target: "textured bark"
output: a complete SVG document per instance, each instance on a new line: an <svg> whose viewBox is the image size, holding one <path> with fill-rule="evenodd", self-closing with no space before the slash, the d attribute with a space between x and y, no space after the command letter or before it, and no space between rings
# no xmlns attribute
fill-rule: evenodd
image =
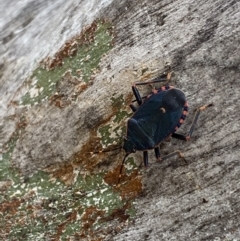
<svg viewBox="0 0 240 241"><path fill-rule="evenodd" d="M239 147L240 142L239 123L240 118L239 89L240 65L239 61L240 47L239 2L233 1L200 1L143 1L123 6L114 15L119 17L114 19L118 29L117 50L115 60L118 59L117 64L113 64L115 69L123 62L130 64L130 60L136 65L153 61L159 61L159 69L163 61L169 61L177 77L176 83L187 95L190 106L190 114L182 132L186 133L196 107L208 103L213 103L214 107L210 108L201 114L197 128L191 141L186 143L172 140L172 144L166 144L167 151L181 149L189 163L187 165L171 160L161 163L153 162L151 166L144 174L144 195L137 200L137 217L133 223L114 237L113 240L240 240L239 197L240 152Z"/></svg>
<svg viewBox="0 0 240 241"><path fill-rule="evenodd" d="M188 165L174 158L158 164L153 155L150 156L151 166L143 172L144 191L142 196L136 200L137 215L134 221L119 233L106 237L110 240L240 240L240 184L239 180L240 170L240 134L239 130L240 112L239 98L240 94L239 80L240 76L240 18L238 1L213 0L209 1L174 1L166 0L160 1L135 1L114 1L106 7L102 8L87 21L99 17L110 19L115 26L117 32L115 46L101 62L101 71L91 86L80 95L76 103L62 110L42 105L27 112L28 125L18 141L13 156L13 161L24 173L30 173L37 169L53 163L66 161L88 141L91 130L103 120L107 120L111 115L111 93L123 94L125 99L131 92L131 84L142 76L142 72L147 68L153 78L164 71L166 64L170 65L175 74L172 83L185 92L190 106L189 116L179 133L186 133L193 118L195 109L202 105L211 103L215 104L201 114L192 139L188 142L173 140L162 145L162 155L178 149L184 152ZM1 136L7 140L14 129L9 127L7 132L3 129L8 125L6 121L2 123ZM13 64L9 68L4 65L1 70L8 69L3 78L13 69ZM142 153L132 155L140 161ZM11 87L4 81L4 91ZM67 24L58 28L58 31L67 27ZM20 70L15 74L15 80L20 74ZM19 56L23 56L28 50L24 53L19 52ZM23 68L28 68L26 60ZM72 30L71 34L75 34L77 30Z"/></svg>

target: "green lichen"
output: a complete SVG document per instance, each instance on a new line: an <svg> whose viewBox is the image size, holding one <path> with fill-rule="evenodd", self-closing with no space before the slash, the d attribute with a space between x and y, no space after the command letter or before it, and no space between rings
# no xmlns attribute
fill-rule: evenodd
<svg viewBox="0 0 240 241"><path fill-rule="evenodd" d="M6 191L8 188L7 186L10 186L14 184L14 183L18 183L20 181L20 177L19 174L16 169L12 166L10 161L11 159L12 153L15 147L18 137L18 135L14 135L9 141L6 145L6 152L1 155L0 166L0 185L6 186ZM0 195L0 201L1 203L4 199L4 196L2 195ZM10 192L6 195L7 199L12 193ZM3 188L3 193L5 193L5 188ZM0 189L0 194L1 194L1 190Z"/></svg>
<svg viewBox="0 0 240 241"><path fill-rule="evenodd" d="M90 206L94 206L106 212L106 214L110 214L115 208L118 208L122 206L122 202L117 192L116 192L108 185L104 182L103 178L104 174L97 174L95 175L79 176L73 188L76 192L81 192L85 195L83 199L81 201L81 206L89 207Z"/></svg>
<svg viewBox="0 0 240 241"><path fill-rule="evenodd" d="M125 169L126 167L125 172L128 174L130 174L134 169L139 168L135 162L133 157L129 157L131 158L127 158L125 161Z"/></svg>
<svg viewBox="0 0 240 241"><path fill-rule="evenodd" d="M106 125L100 127L98 131L99 131L102 140L102 144L106 146L110 144L121 144L122 138L124 135L126 131L126 127L123 121L124 121L125 118L130 116L130 114L125 110L127 106L126 102L124 99L122 93L119 97L115 97L116 93L115 92L111 98L110 98L112 103L112 107L115 114L112 120L112 122Z"/></svg>
<svg viewBox="0 0 240 241"><path fill-rule="evenodd" d="M110 99L112 103L113 104L111 104L113 108L121 109L124 105L125 103L125 101L123 97L123 94L119 95L121 96L115 97L113 97L117 94L115 92L112 97Z"/></svg>
<svg viewBox="0 0 240 241"><path fill-rule="evenodd" d="M130 218L130 219L135 217L137 212L134 206L134 203L132 203L131 208L130 208L126 210L126 214L128 214Z"/></svg>
<svg viewBox="0 0 240 241"><path fill-rule="evenodd" d="M98 66L103 55L107 53L112 47L112 43L113 37L109 30L111 26L110 23L104 22L97 22L97 28L94 34L94 41L87 43L78 42L78 48L75 56L66 57L63 59L63 63L61 67L56 67L52 70L48 70L42 67L37 68L33 73L30 79L25 83L29 91L21 98L21 105L32 105L40 102L48 98L56 89L56 83L61 79L63 75L66 71L70 70L73 76L80 77L82 81L88 82L92 74L99 68ZM80 76L77 75L77 71L80 72Z"/></svg>
<svg viewBox="0 0 240 241"><path fill-rule="evenodd" d="M128 117L128 115L127 111L123 111L119 110L116 114L115 119L112 121L118 123L119 124L127 115Z"/></svg>
<svg viewBox="0 0 240 241"><path fill-rule="evenodd" d="M49 175L41 170L27 179L14 183L8 191L9 196L8 201L14 202L14 200L22 200L22 204L18 208L16 214L12 215L9 221L12 223L9 235L9 240L18 238L18 240L24 239L25 240L43 240L49 235L54 235L62 224L65 223L63 238L81 231L81 220L68 220L68 218L72 213L76 212L80 218L85 209L89 207L95 207L99 210L103 210L106 216L110 215L115 208L120 208L124 205L118 193L110 186L103 181L103 174L90 175L84 176L78 175L75 183L71 186L67 186L59 180L50 179ZM0 230L4 225L4 216L0 223ZM102 222L98 223L96 220L95 225L102 225ZM24 222L19 222L20 219Z"/></svg>
<svg viewBox="0 0 240 241"><path fill-rule="evenodd" d="M11 165L10 160L18 138L18 132L20 128L7 144L6 148L6 152L2 154L0 170L0 184L10 181L9 186L4 189L0 190L0 213L0 232L5 235L5 240L57 240L56 236L63 240L68 240L76 234L81 232L83 228L82 218L88 208L93 207L103 212L106 219L117 209L123 208L127 201L123 201L119 193L112 187L104 182L104 173L85 175L76 174L75 181L72 185L66 185L61 181L52 177L47 173L43 171L39 171L29 177L22 177ZM33 105L45 100L55 92L56 88L56 84L67 70L70 70L73 76L77 76L75 71L80 70L82 80L88 82L92 74L98 67L102 56L110 50L113 37L109 31L111 24L104 22L98 22L96 31L94 33L94 41L89 43L79 44L77 54L72 57L64 58L64 62L61 67L57 67L49 71L41 67L37 68L29 80L25 83L28 90L21 100L21 104L26 105ZM119 143L126 128L123 121L128 115L125 109L126 105L123 95L118 96L114 94L111 99L113 108L116 113L112 120L112 123L102 127L99 129L104 145L115 142ZM101 218L95 220L94 225L89 229L96 230L106 225L105 222ZM126 159L126 172L130 174L130 169L135 168L133 158ZM132 206L125 211L133 218L134 212L134 208Z"/></svg>
<svg viewBox="0 0 240 241"><path fill-rule="evenodd" d="M15 174L13 170L11 171L10 172L11 168L10 159L13 151L16 144L17 138L12 138L7 144L7 148L8 150L4 153L2 155L0 169L0 181L4 181L7 178L14 178Z"/></svg>
<svg viewBox="0 0 240 241"><path fill-rule="evenodd" d="M112 104L111 104L113 109L116 110L115 119L114 117L113 122L118 124L122 122L125 118L131 116L131 112L130 114L125 110L130 108L128 106L128 105L123 97L122 93L120 96L116 97L114 97L117 94L113 94L113 96L112 95L111 100Z"/></svg>

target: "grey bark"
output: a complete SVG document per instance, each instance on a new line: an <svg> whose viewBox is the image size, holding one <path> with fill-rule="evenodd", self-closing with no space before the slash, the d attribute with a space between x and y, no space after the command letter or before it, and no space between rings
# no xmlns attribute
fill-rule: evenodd
<svg viewBox="0 0 240 241"><path fill-rule="evenodd" d="M86 21L81 20L83 25L96 17L103 17L112 20L116 27L117 35L115 46L101 62L102 71L97 77L93 85L80 95L76 104L60 111L44 106L28 111L28 126L18 142L12 159L17 166L27 173L52 163L64 161L76 152L88 140L90 129L102 119L106 119L110 115L111 105L109 93L129 94L131 85L141 75L137 72L146 67L156 74L162 72L168 61L175 73L174 84L185 92L190 106L189 116L181 131L186 133L193 117L195 108L211 102L215 105L201 114L194 136L190 142L172 141L163 145L162 153L178 149L182 150L188 162L187 165L172 159L162 163L156 163L151 155L151 167L143 173L144 191L142 196L136 201L137 215L134 223L130 223L126 228L108 240L240 240L240 204L239 200L240 188L239 176L240 172L240 135L239 130L240 112L239 101L240 89L239 85L240 69L240 20L239 1L193 1L189 0L179 1L114 1L103 6ZM2 90L12 92L17 89L7 84L6 77L15 65L3 65ZM11 79L17 79L23 70L25 74L29 62L24 60ZM12 132L11 128L4 130L7 125L5 120L2 125L1 137L5 138ZM40 44L38 59L50 53L50 45L47 51L43 51L44 46ZM71 20L65 19L65 24L55 16L55 20L63 24L57 30L66 29ZM27 48L18 53L19 62L27 52ZM76 33L75 26L65 37ZM55 32L57 40L50 42L54 45L59 39L58 32ZM141 159L141 154L136 154L135 158ZM31 61L36 56L31 55Z"/></svg>
<svg viewBox="0 0 240 241"><path fill-rule="evenodd" d="M151 166L144 176L145 190L144 194L137 202L137 217L134 223L113 238L116 240L240 240L239 199L240 187L239 180L240 168L239 161L240 157L239 142L240 135L239 130L240 111L239 103L240 51L239 2L233 1L197 1L143 1L137 4L129 6L127 11L115 20L118 24L119 30L118 53L119 59L132 58L135 64L148 61L149 59L160 60L169 60L177 76L177 84L187 95L191 108L190 116L183 129L185 134L193 116L193 110L198 106L212 102L215 106L201 114L197 129L192 140L187 143L180 143L172 139L172 144L167 144L168 150L175 149L181 149L190 163L186 166L169 160L161 164L153 162Z"/></svg>

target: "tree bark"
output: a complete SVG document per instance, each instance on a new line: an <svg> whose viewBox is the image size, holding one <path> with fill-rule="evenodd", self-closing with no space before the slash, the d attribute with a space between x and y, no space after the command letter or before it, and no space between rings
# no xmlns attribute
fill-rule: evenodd
<svg viewBox="0 0 240 241"><path fill-rule="evenodd" d="M81 25L90 24L96 17L110 20L115 27L116 35L114 47L101 61L101 72L97 74L93 84L80 94L76 103L62 110L50 106L42 105L28 111L27 116L28 124L19 139L14 150L12 161L23 173L28 174L48 165L68 160L89 141L91 131L104 121L108 120L112 115L111 98L122 96L126 100L131 93L131 84L142 79L155 78L166 70L166 66L170 66L174 74L171 84L185 92L189 105L189 115L179 133L187 133L196 109L204 104L214 104L201 113L192 139L187 142L172 140L161 145L161 155L180 149L187 160L187 165L174 157L161 163L155 161L154 155L150 156L150 167L143 171L143 193L136 201L137 218L117 234L107 236L106 240L233 240L240 240L240 204L239 200L240 190L240 107L239 103L240 89L240 28L239 1L214 0L208 1L134 0L130 1L118 0L92 9L92 15L81 20ZM28 51L27 47L18 53L16 63L2 63L2 94L9 89L7 100L2 102L3 109L13 100L18 99L22 93L12 95L22 83L10 85L7 81L7 75L16 67L17 71L11 79L19 79L22 70L27 76L28 61L23 57ZM66 19L67 24L57 28L55 39L50 41L51 45L43 52L45 45L41 43L38 50L37 61L51 53L51 46L60 41L59 48L68 36L76 34L76 25L61 39L59 32L72 23ZM2 119L1 139L6 142L14 131L15 121ZM5 46L13 50L13 46L21 47L14 39L15 45L7 45L10 33L5 36ZM13 113L13 107L4 112L5 117ZM141 153L133 155L135 159L141 161ZM37 56L31 55L31 62ZM22 58L24 65L19 67ZM32 70L37 64L31 64ZM62 7L59 2L58 9Z"/></svg>
<svg viewBox="0 0 240 241"><path fill-rule="evenodd" d="M146 1L126 3L112 13L118 32L117 44L113 63L114 69L124 63L130 65L150 64L155 61L159 63L158 68L161 69L163 62L170 62L177 79L175 85L182 89L187 95L190 107L190 113L182 132L186 133L193 117L195 108L205 104L213 103L214 105L201 114L196 130L191 141L181 143L172 139L172 144L167 144L167 150L181 149L189 164L182 165L171 160L160 164L153 162L144 175L144 195L137 200L137 217L133 223L114 237L112 240L240 240L239 197L240 191L239 181L240 169L240 134L239 130L240 110L239 100L240 89L239 80L240 74L239 47L240 33L239 2L233 1L205 1L197 2L185 0L187 1Z"/></svg>

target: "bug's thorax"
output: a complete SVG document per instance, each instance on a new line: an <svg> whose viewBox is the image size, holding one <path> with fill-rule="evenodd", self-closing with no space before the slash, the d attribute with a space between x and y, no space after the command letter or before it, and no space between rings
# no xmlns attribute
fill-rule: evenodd
<svg viewBox="0 0 240 241"><path fill-rule="evenodd" d="M186 101L186 98L184 94L181 90L176 88L172 88L167 91L162 100L162 107L167 111L172 111L181 108L185 105Z"/></svg>

